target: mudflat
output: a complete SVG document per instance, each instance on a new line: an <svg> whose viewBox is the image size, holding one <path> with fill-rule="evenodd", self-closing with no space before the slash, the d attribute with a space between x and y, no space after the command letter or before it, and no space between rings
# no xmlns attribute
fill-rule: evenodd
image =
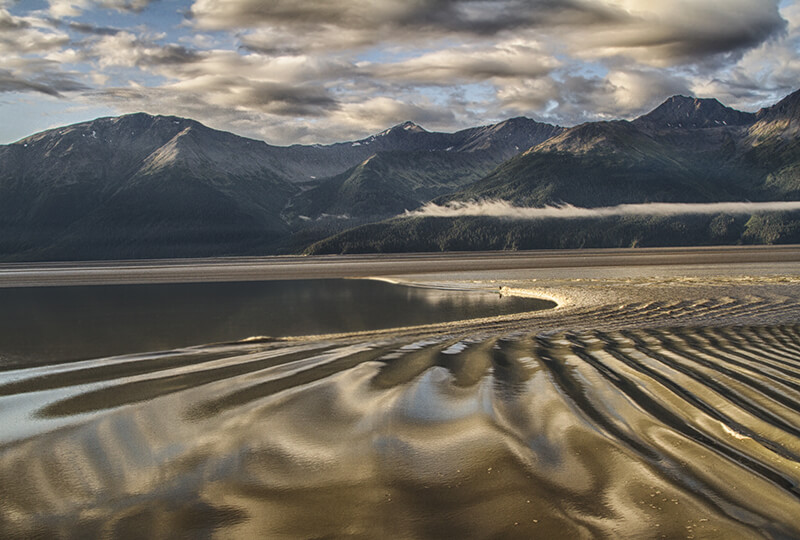
<svg viewBox="0 0 800 540"><path fill-rule="evenodd" d="M180 259L0 264L0 287L25 287L30 286L201 282L206 281L247 281L360 277L375 277L439 272L622 266L730 264L800 262L800 245L782 246L741 246L673 248L636 248L502 252L467 252L315 256L247 257L201 259Z"/></svg>

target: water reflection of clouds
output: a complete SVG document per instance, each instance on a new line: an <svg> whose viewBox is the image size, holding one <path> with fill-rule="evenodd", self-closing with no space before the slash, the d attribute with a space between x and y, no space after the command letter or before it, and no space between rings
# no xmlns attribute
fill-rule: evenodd
<svg viewBox="0 0 800 540"><path fill-rule="evenodd" d="M368 280L302 280L284 282L212 283L0 289L0 363L6 355L20 364L58 360L78 360L138 352L144 352L261 336L277 337L355 332L430 324L494 316L548 307L531 302L509 302L493 293L431 289L395 285Z"/></svg>
<svg viewBox="0 0 800 540"><path fill-rule="evenodd" d="M412 291L409 296L415 301L420 301L433 307L450 306L450 309L469 306L494 306L503 300L498 293L479 291L469 291L447 290L428 288L409 287Z"/></svg>
<svg viewBox="0 0 800 540"><path fill-rule="evenodd" d="M426 371L405 390L402 397L395 405L398 414L409 421L426 424L458 421L490 413L491 409L491 388L490 381L486 379L479 383L478 387L465 390L453 386L453 376L446 368L439 366L434 366Z"/></svg>

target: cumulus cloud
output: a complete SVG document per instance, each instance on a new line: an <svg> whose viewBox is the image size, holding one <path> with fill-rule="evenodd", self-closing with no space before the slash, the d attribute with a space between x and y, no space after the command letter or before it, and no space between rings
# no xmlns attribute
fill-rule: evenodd
<svg viewBox="0 0 800 540"><path fill-rule="evenodd" d="M720 213L731 214L750 214L764 212L791 211L800 210L800 201L772 202L671 203L658 203L626 204L610 207L583 208L567 204L558 206L532 207L519 207L503 200L483 200L485 201L452 202L442 206L430 203L415 211L406 211L403 217L428 217L445 218L468 217L488 217L523 220L555 219L598 218L628 216L715 215Z"/></svg>
<svg viewBox="0 0 800 540"><path fill-rule="evenodd" d="M80 15L82 12L90 3L86 0L49 0L49 14L53 17L58 19L66 17L74 17Z"/></svg>

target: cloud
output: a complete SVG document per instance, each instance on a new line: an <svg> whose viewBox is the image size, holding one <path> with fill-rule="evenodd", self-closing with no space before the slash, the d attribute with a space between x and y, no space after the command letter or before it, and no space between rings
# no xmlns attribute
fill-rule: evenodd
<svg viewBox="0 0 800 540"><path fill-rule="evenodd" d="M340 108L332 114L332 120L356 128L360 128L361 132L366 128L372 133L403 121L410 120L422 125L450 123L454 120L454 112L420 100L417 104L385 96L380 96L356 102L341 104Z"/></svg>
<svg viewBox="0 0 800 540"><path fill-rule="evenodd" d="M101 67L117 66L130 67L171 66L196 62L200 60L202 55L197 52L175 44L161 45L145 38L141 38L131 32L123 31L104 36L93 44L86 54L97 59Z"/></svg>
<svg viewBox="0 0 800 540"><path fill-rule="evenodd" d="M69 29L85 34L89 34L103 36L112 36L121 33L119 29L104 27L100 27L89 24L76 22L71 22L67 25Z"/></svg>
<svg viewBox="0 0 800 540"><path fill-rule="evenodd" d="M740 56L747 50L784 31L786 22L780 15L777 0L674 0L670 2L653 2L649 0L617 0L631 17L622 23L599 27L567 37L575 54L580 57L605 58L623 55L648 65L663 67L677 64L727 60Z"/></svg>
<svg viewBox="0 0 800 540"><path fill-rule="evenodd" d="M755 110L766 103L773 103L797 89L800 75L800 2L783 7L781 11L782 15L787 21L786 32L777 38L768 40L757 47L745 53L739 61L723 70L713 73L711 77L696 76L692 90L698 95L705 97L717 97L732 106L748 110Z"/></svg>
<svg viewBox="0 0 800 540"><path fill-rule="evenodd" d="M536 43L515 40L507 42L502 42L486 48L465 46L434 51L399 62L393 62L373 65L365 68L371 75L381 79L401 81L405 84L418 84L451 85L455 82L472 81L481 81L489 79L526 78L538 78L548 74L562 63L551 56Z"/></svg>
<svg viewBox="0 0 800 540"><path fill-rule="evenodd" d="M156 0L95 0L95 3L101 7L109 9L114 9L120 11L126 11L139 12L143 10Z"/></svg>
<svg viewBox="0 0 800 540"><path fill-rule="evenodd" d="M93 7L98 7L106 9L112 9L117 11L140 12L155 0L48 0L50 16L57 19L80 16L83 12Z"/></svg>
<svg viewBox="0 0 800 540"><path fill-rule="evenodd" d="M20 78L11 74L8 70L0 70L0 93L5 92L20 92L31 91L45 94L53 96L58 96L59 92L55 90L52 86L46 84L42 84Z"/></svg>
<svg viewBox="0 0 800 540"><path fill-rule="evenodd" d="M81 75L64 69L58 60L49 57L63 50L70 41L68 34L53 28L47 21L33 17L21 17L13 15L5 9L0 9L0 55L4 56L0 69L0 92L7 93L13 92L20 93L30 92L52 96L59 96L64 92L80 91L86 89L86 85L80 82Z"/></svg>
<svg viewBox="0 0 800 540"><path fill-rule="evenodd" d="M61 48L69 43L70 39L67 34L48 27L46 23L35 18L14 16L4 9L0 9L0 53L10 56L17 56L25 54L42 54Z"/></svg>
<svg viewBox="0 0 800 540"><path fill-rule="evenodd" d="M612 20L624 16L623 11L605 6L601 3L578 0L493 0L330 0L323 2L316 0L274 0L267 2L256 0L232 0L224 3L213 0L196 0L190 9L190 16L198 27L208 29L252 28L261 26L280 27L294 26L357 29L377 40L385 39L387 32L399 35L405 32L411 33L446 32L487 36L524 27L542 27L570 23L583 25Z"/></svg>
<svg viewBox="0 0 800 540"><path fill-rule="evenodd" d="M570 125L601 119L633 118L651 110L669 96L677 94L691 94L690 83L681 75L650 68L635 69L622 67L611 70L602 77L573 76L565 75L558 81L550 77L534 81L519 79L498 83L497 97L502 107L510 113L527 113L532 110L539 111L542 119Z"/></svg>
<svg viewBox="0 0 800 540"><path fill-rule="evenodd" d="M49 14L53 17L57 19L68 17L74 17L78 16L87 8L89 4L88 0L49 0Z"/></svg>
<svg viewBox="0 0 800 540"><path fill-rule="evenodd" d="M54 70L50 72L37 69L35 75L27 74L22 69L10 70L0 68L0 93L15 92L34 92L59 97L63 92L86 91L87 87L70 76Z"/></svg>
<svg viewBox="0 0 800 540"><path fill-rule="evenodd" d="M267 81L256 81L243 77L205 76L165 86L164 90L180 94L191 93L199 98L203 98L211 104L221 107L235 107L283 116L320 116L327 110L338 108L338 103L324 89L313 85L293 85Z"/></svg>
<svg viewBox="0 0 800 540"><path fill-rule="evenodd" d="M800 210L800 201L750 203L749 202L691 203L660 203L626 204L610 207L583 208L570 205L548 206L538 208L526 207L518 207L504 200L484 200L486 201L452 202L442 206L430 203L415 211L407 211L401 217L430 217L445 218L468 217L488 217L525 220L556 219L597 218L629 216L666 216L685 215L748 214L763 212L792 211Z"/></svg>
<svg viewBox="0 0 800 540"><path fill-rule="evenodd" d="M0 7L0 31L8 32L9 31L16 31L27 28L31 26L29 22L21 18L12 16L7 10L3 9L1 4Z"/></svg>

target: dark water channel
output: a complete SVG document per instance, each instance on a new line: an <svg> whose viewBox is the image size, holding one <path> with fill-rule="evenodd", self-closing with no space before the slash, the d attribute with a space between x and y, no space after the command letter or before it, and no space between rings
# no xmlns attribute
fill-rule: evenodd
<svg viewBox="0 0 800 540"><path fill-rule="evenodd" d="M160 350L261 336L275 337L363 331L469 319L550 308L555 304L544 300L500 296L491 292L426 289L366 280L336 280L279 281L53 287L0 289L0 368L46 362L94 358L103 356Z"/></svg>

